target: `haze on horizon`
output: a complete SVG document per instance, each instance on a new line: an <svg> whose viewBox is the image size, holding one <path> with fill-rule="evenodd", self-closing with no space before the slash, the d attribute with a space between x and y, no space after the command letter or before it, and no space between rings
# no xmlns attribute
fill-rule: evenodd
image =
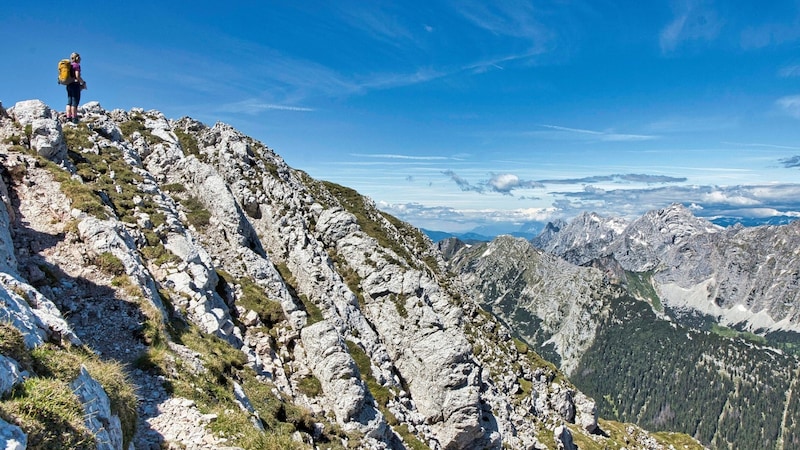
<svg viewBox="0 0 800 450"><path fill-rule="evenodd" d="M105 109L157 109L170 118L190 116L208 124L223 121L270 146L292 166L315 177L348 186L373 199L382 209L421 228L459 232L482 228L509 233L530 222L541 223L590 211L607 216L632 217L680 201L702 217L800 217L800 2L795 0L726 2L708 0L622 1L526 1L292 2L127 2L109 3L90 0L79 5L54 2L11 2L3 7L4 54L11 79L0 88L0 100L6 108L21 100L39 99L60 111L65 103L64 87L55 83L56 62L73 51L81 52L88 87L81 102L98 101Z"/></svg>

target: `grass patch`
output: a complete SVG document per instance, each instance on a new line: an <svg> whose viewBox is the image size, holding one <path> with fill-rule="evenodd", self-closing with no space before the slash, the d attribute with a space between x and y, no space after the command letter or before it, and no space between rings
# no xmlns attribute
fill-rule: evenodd
<svg viewBox="0 0 800 450"><path fill-rule="evenodd" d="M672 448L686 450L700 450L705 449L701 444L686 434L680 433L648 433L631 424L599 419L597 424L607 437L592 436L582 433L576 425L569 425L575 445L582 450L617 450L625 448L632 448L631 437L627 431L632 425L636 435L648 435L654 438L656 442L665 448Z"/></svg>
<svg viewBox="0 0 800 450"><path fill-rule="evenodd" d="M151 230L143 230L143 234L145 238L146 244L140 248L140 252L145 259L159 266L169 262L181 262L180 258L168 250L166 249L157 233Z"/></svg>
<svg viewBox="0 0 800 450"><path fill-rule="evenodd" d="M300 294L299 297L305 309L308 314L307 322L307 326L324 320L324 316L320 308L313 302L304 294Z"/></svg>
<svg viewBox="0 0 800 450"><path fill-rule="evenodd" d="M109 398L112 412L120 418L125 446L132 441L137 422L137 401L135 389L120 363L103 361L84 347L63 348L52 344L46 344L29 351L20 347L21 333L12 331L10 325L0 326L0 334L3 338L2 349L13 353L24 370L28 370L36 375L15 388L9 397L0 402L0 415L7 421L18 424L29 436L29 448L94 448L94 438L87 439L85 434L88 433L83 422L84 411L82 406L69 387L69 383L79 376L81 366L85 366L90 375L101 385Z"/></svg>
<svg viewBox="0 0 800 450"><path fill-rule="evenodd" d="M235 281L242 286L242 296L239 300L240 304L247 309L255 311L258 314L259 318L266 326L271 327L280 322L286 319L281 303L266 296L263 288L248 278L245 277Z"/></svg>
<svg viewBox="0 0 800 450"><path fill-rule="evenodd" d="M94 257L94 262L96 266L105 272L114 275L121 275L125 273L125 268L121 260L111 253L109 252L104 252Z"/></svg>
<svg viewBox="0 0 800 450"><path fill-rule="evenodd" d="M167 192L174 193L181 193L186 192L186 189L184 185L180 183L169 183L171 184L166 184L162 186L161 185L161 189Z"/></svg>
<svg viewBox="0 0 800 450"><path fill-rule="evenodd" d="M198 142L194 136L179 129L172 130L177 137L180 145L186 155L194 155L200 158L200 152Z"/></svg>
<svg viewBox="0 0 800 450"><path fill-rule="evenodd" d="M96 445L94 437L84 424L84 413L82 405L72 391L67 382L58 379L33 377L28 379L13 390L9 398L0 401L0 415L3 419L20 427L27 435L29 449L56 450L66 449L85 450L95 449Z"/></svg>
<svg viewBox="0 0 800 450"><path fill-rule="evenodd" d="M32 361L30 354L25 345L23 334L15 327L10 323L4 322L0 322L0 354L13 359L19 363L25 369L29 369L31 365Z"/></svg>
<svg viewBox="0 0 800 450"><path fill-rule="evenodd" d="M405 303L402 297L398 295L393 293L394 294L390 294L390 297L395 306L397 313L403 318L408 318L408 312L406 308Z"/></svg>
<svg viewBox="0 0 800 450"><path fill-rule="evenodd" d="M63 129L63 136L68 149L75 151L79 151L79 149L88 149L94 147L95 143L90 140L91 132L87 127L68 127Z"/></svg>
<svg viewBox="0 0 800 450"><path fill-rule="evenodd" d="M181 202L181 205L184 209L188 222L197 229L205 229L210 223L211 214L197 198L193 196L189 196Z"/></svg>
<svg viewBox="0 0 800 450"><path fill-rule="evenodd" d="M319 396L322 392L322 388L321 383L315 376L311 375L309 376L305 376L300 379L298 383L298 390L305 395L309 397L315 397Z"/></svg>
<svg viewBox="0 0 800 450"><path fill-rule="evenodd" d="M712 333L725 338L734 339L741 339L758 344L766 345L767 341L766 337L749 332L738 331L712 322L710 330Z"/></svg>
<svg viewBox="0 0 800 450"><path fill-rule="evenodd" d="M529 348L528 344L516 337L513 337L513 342L517 352L520 354L524 355L528 354Z"/></svg>
<svg viewBox="0 0 800 450"><path fill-rule="evenodd" d="M664 308L658 295L653 286L652 279L652 272L626 272L627 286L628 293L635 298L649 302L652 306L654 310L660 313L664 313Z"/></svg>
<svg viewBox="0 0 800 450"><path fill-rule="evenodd" d="M153 135L151 131L145 126L146 117L140 113L133 113L128 121L121 123L119 127L125 139L130 141L132 136L137 132L144 137L149 144L160 143L164 141L160 137Z"/></svg>
<svg viewBox="0 0 800 450"><path fill-rule="evenodd" d="M345 340L348 351L358 367L362 380L366 383L369 390L375 399L380 408L385 408L388 402L394 395L389 389L379 384L372 373L371 366L371 362L369 357L363 349L356 343L349 340Z"/></svg>

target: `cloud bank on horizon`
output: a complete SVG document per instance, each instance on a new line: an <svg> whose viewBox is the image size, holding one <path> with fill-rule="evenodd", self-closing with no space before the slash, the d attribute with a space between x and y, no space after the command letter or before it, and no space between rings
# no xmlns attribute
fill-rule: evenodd
<svg viewBox="0 0 800 450"><path fill-rule="evenodd" d="M631 217L680 201L701 217L800 217L800 54L800 3L794 0L727 2L712 0L664 0L652 2L538 0L498 2L440 0L399 2L338 1L218 3L197 0L190 6L176 2L107 3L88 0L77 9L68 4L10 2L0 19L11 80L0 87L0 98L5 106L36 97L58 110L64 103L63 87L54 83L55 61L74 51L80 52L90 89L84 92L84 102L96 100L106 109L139 107L160 110L170 117L190 116L208 123L226 122L269 145L291 165L317 177L351 187L372 198L383 209L421 228L459 232L483 228L502 233L585 212Z"/></svg>

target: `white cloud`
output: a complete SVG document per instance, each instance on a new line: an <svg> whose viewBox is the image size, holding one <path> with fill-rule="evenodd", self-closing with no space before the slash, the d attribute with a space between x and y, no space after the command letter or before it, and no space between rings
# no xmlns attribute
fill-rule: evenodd
<svg viewBox="0 0 800 450"><path fill-rule="evenodd" d="M604 141L620 142L629 141L642 141L658 139L658 136L652 135L628 134L617 133L612 131L599 131L566 127L554 125L543 124L542 127L561 132L576 135L595 140Z"/></svg>
<svg viewBox="0 0 800 450"><path fill-rule="evenodd" d="M800 64L796 64L782 68L779 72L779 76L785 78L796 77L800 77Z"/></svg>
<svg viewBox="0 0 800 450"><path fill-rule="evenodd" d="M448 157L442 156L419 156L396 154L351 154L351 156L358 157L369 158L390 159L413 160L446 160L453 159Z"/></svg>
<svg viewBox="0 0 800 450"><path fill-rule="evenodd" d="M218 110L225 112L235 113L256 114L264 111L271 110L302 112L312 112L316 109L305 107L276 104L264 102L254 99L250 99L237 102L229 103L221 106Z"/></svg>
<svg viewBox="0 0 800 450"><path fill-rule="evenodd" d="M549 40L552 36L552 31L537 20L537 12L532 4L527 2L494 2L472 1L460 1L455 4L456 10L475 25L497 35L511 36L530 40L539 44Z"/></svg>
<svg viewBox="0 0 800 450"><path fill-rule="evenodd" d="M702 195L700 198L701 203L724 204L732 206L751 206L762 203L757 200L740 195L730 195L729 193L721 191L714 191Z"/></svg>
<svg viewBox="0 0 800 450"><path fill-rule="evenodd" d="M785 112L790 115L796 118L800 119L800 95L795 95L793 96L788 96L780 98L776 102L777 106L781 108Z"/></svg>
<svg viewBox="0 0 800 450"><path fill-rule="evenodd" d="M421 228L454 232L464 232L484 229L507 233L518 230L527 224L534 223L542 224L557 218L570 219L583 212L594 212L606 217L637 218L648 211L666 207L672 203L681 203L689 206L697 216L709 218L724 216L731 217L756 217L763 218L777 216L800 217L800 184L776 184L752 186L743 185L731 186L671 186L648 189L626 189L606 190L586 189L576 192L549 192L551 204L528 208L462 208L442 206L428 206L417 203L401 204L378 203L381 209Z"/></svg>
<svg viewBox="0 0 800 450"><path fill-rule="evenodd" d="M508 192L514 188L520 186L520 181L518 176L511 174L501 174L497 175L494 175L489 182L489 184L494 190L502 192Z"/></svg>
<svg viewBox="0 0 800 450"><path fill-rule="evenodd" d="M443 206L426 206L419 203L393 204L385 202L378 202L378 208L391 214L418 227L434 230L443 230L453 232L461 232L472 231L479 228L491 226L495 229L504 229L508 232L514 231L523 224L534 222L544 223L553 220L558 212L556 207L538 208L498 209L489 208L477 209L461 209Z"/></svg>
<svg viewBox="0 0 800 450"><path fill-rule="evenodd" d="M659 37L660 46L663 53L671 53L687 41L712 41L718 37L724 24L714 9L706 5L707 1L699 0L686 0L675 3L675 18L663 28Z"/></svg>

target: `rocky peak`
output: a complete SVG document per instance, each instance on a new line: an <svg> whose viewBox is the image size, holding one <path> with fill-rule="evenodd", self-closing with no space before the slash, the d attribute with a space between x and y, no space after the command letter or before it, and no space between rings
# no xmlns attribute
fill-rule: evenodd
<svg viewBox="0 0 800 450"><path fill-rule="evenodd" d="M610 245L625 229L627 225L624 219L612 218L604 218L594 213L584 212L568 223L563 221L550 225L538 236L531 241L535 246L553 254L561 255L569 261L579 265L583 265L598 257L607 253Z"/></svg>
<svg viewBox="0 0 800 450"><path fill-rule="evenodd" d="M714 318L722 325L738 325L757 330L800 330L800 317L797 313L797 290L793 289L800 269L797 251L799 243L796 222L781 226L735 227L724 229L694 215L684 205L674 204L666 208L648 212L628 225L622 231L601 235L596 224L584 215L561 227L559 232L534 241L541 248L576 264L600 266L624 280L619 270L652 274L653 287L663 304L682 314L700 314Z"/></svg>

